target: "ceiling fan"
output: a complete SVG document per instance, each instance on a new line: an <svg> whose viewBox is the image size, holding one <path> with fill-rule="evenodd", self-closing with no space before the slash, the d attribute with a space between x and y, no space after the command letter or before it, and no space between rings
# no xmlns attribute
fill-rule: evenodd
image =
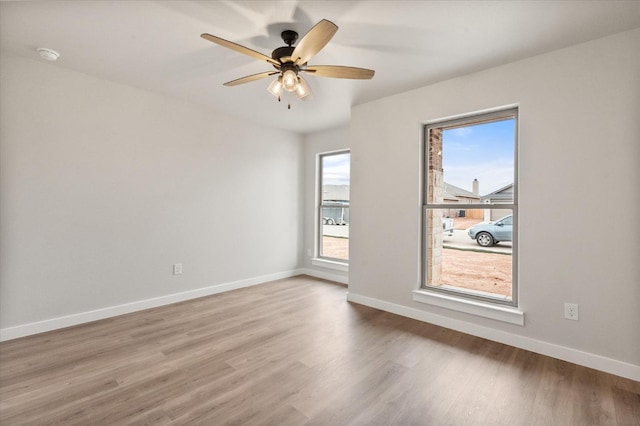
<svg viewBox="0 0 640 426"><path fill-rule="evenodd" d="M276 79L269 85L268 91L280 100L284 92L290 92L295 93L298 99L304 99L311 94L310 85L300 76L300 72L321 77L353 79L371 79L376 71L368 69L344 66L324 65L308 65L308 61L314 56L328 43L338 30L338 26L332 22L323 19L307 32L297 45L293 46L298 38L298 33L287 29L280 34L286 45L275 49L270 57L251 49L221 38L205 33L200 36L207 40L238 52L269 63L274 67L276 71L269 71L247 76L224 83L225 86L234 86L277 75Z"/></svg>

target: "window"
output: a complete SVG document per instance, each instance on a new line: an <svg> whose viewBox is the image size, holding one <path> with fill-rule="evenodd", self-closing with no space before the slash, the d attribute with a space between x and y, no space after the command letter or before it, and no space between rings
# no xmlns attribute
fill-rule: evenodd
<svg viewBox="0 0 640 426"><path fill-rule="evenodd" d="M325 259L346 263L349 257L349 205L350 183L350 151L341 151L323 154L319 155L319 177L318 212L318 257Z"/></svg>
<svg viewBox="0 0 640 426"><path fill-rule="evenodd" d="M427 124L424 135L424 155L422 265L422 289L439 293L445 297L451 296L513 306L517 306L517 290L516 275L518 210L517 205L517 108Z"/></svg>

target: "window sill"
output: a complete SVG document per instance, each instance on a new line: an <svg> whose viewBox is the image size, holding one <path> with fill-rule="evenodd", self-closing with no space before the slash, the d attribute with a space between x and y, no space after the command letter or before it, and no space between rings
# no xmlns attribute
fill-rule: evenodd
<svg viewBox="0 0 640 426"><path fill-rule="evenodd" d="M524 313L516 308L493 305L489 303L478 301L465 299L449 295L422 290L413 290L413 300L417 302L424 303L456 311L470 314L492 319L517 325L524 326Z"/></svg>
<svg viewBox="0 0 640 426"><path fill-rule="evenodd" d="M319 258L312 258L311 262L313 266L318 266L330 269L347 272L349 271L349 267L348 263L344 262L330 260Z"/></svg>

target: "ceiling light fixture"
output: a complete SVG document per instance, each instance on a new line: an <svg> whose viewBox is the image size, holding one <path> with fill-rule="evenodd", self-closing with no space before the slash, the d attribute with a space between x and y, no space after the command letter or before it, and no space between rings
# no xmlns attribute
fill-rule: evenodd
<svg viewBox="0 0 640 426"><path fill-rule="evenodd" d="M60 54L57 52L51 49L45 48L38 48L36 49L41 58L50 61L55 61L59 58Z"/></svg>
<svg viewBox="0 0 640 426"><path fill-rule="evenodd" d="M279 75L275 80L271 82L267 89L272 95L281 100L284 92L295 93L297 99L303 99L311 95L311 89L308 83L303 78L298 75L301 69L297 64L290 62L285 62L279 67L279 72L274 72ZM288 50L294 49L290 46Z"/></svg>
<svg viewBox="0 0 640 426"><path fill-rule="evenodd" d="M303 78L298 75L294 69L288 69L270 83L267 89L271 94L280 100L284 92L288 92L295 93L297 99L302 99L306 98L312 94L310 86Z"/></svg>
<svg viewBox="0 0 640 426"><path fill-rule="evenodd" d="M311 87L299 74L301 70L297 63L288 61L283 62L275 73L279 76L272 82L266 90L281 101L283 92L295 93L298 99L304 99L311 94ZM274 54L274 58L278 58L290 55L294 47L288 46L275 50L279 52ZM288 43L293 42L289 38Z"/></svg>

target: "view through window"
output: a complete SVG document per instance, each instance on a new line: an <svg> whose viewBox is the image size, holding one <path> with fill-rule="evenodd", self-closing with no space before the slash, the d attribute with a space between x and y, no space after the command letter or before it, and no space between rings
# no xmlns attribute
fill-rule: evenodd
<svg viewBox="0 0 640 426"><path fill-rule="evenodd" d="M516 183L517 109L512 109L427 125L425 129L425 170L423 218L423 261L422 284L423 288L513 305L517 304L517 286L515 282L517 223Z"/></svg>
<svg viewBox="0 0 640 426"><path fill-rule="evenodd" d="M319 233L318 244L319 242L318 252L320 257L345 262L349 257L349 204L350 182L350 154L347 150L319 155L320 180L319 191L319 221L318 225Z"/></svg>

